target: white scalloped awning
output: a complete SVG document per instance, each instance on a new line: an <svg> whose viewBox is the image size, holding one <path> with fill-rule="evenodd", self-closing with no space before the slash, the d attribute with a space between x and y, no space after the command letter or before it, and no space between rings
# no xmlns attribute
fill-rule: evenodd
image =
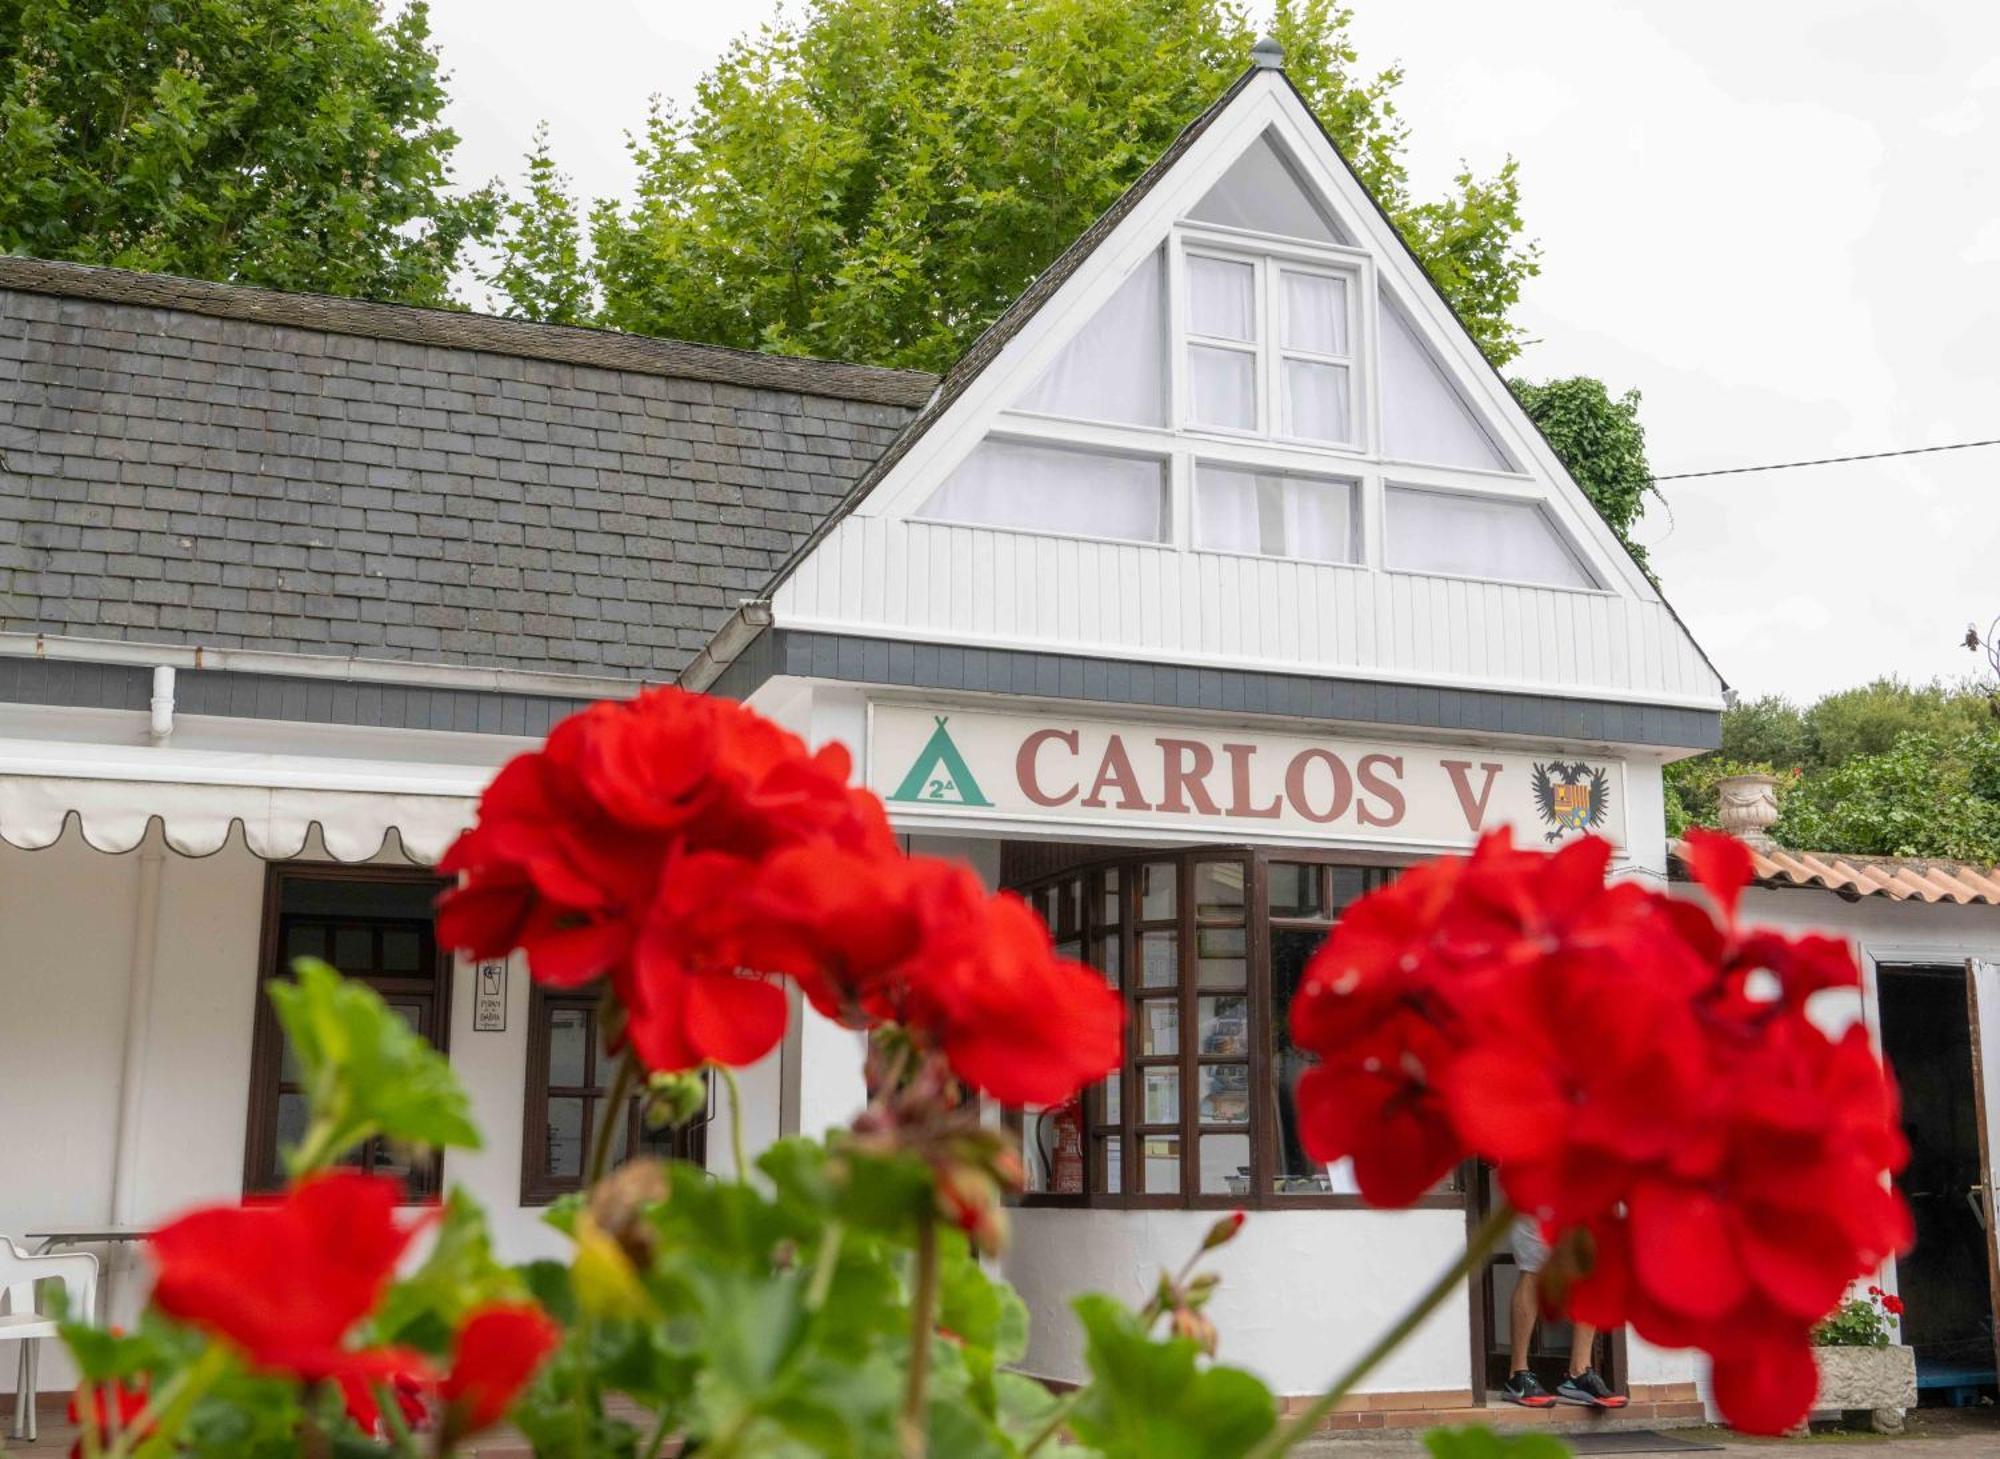
<svg viewBox="0 0 2000 1459"><path fill-rule="evenodd" d="M364 861L379 855L393 830L409 858L434 863L475 814L477 796L495 771L489 766L338 760L322 757L0 740L0 839L20 849L41 849L58 841L73 816L86 843L103 852L122 853L136 848L157 820L171 849L193 857L214 854L239 825L248 849L262 858L281 859L301 854L315 825L328 854L341 861Z"/></svg>

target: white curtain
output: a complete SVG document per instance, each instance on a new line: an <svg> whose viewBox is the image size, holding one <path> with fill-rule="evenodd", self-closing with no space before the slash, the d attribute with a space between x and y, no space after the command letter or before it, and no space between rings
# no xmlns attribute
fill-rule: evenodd
<svg viewBox="0 0 2000 1459"><path fill-rule="evenodd" d="M1164 541L1167 521L1165 463L1159 459L987 439L945 481L917 514L921 518L1004 528L1049 531L1109 539L1137 541Z"/></svg>
<svg viewBox="0 0 2000 1459"><path fill-rule="evenodd" d="M1346 283L1344 279L1282 270L1283 294L1283 343L1286 348L1327 355L1347 356L1348 346Z"/></svg>
<svg viewBox="0 0 2000 1459"><path fill-rule="evenodd" d="M1495 470L1510 470L1510 463L1459 395L1401 311L1385 292L1379 298L1383 455L1397 460Z"/></svg>
<svg viewBox="0 0 2000 1459"><path fill-rule="evenodd" d="M1343 481L1242 470L1203 464L1197 469L1196 496L1197 544L1204 548L1324 562L1353 561L1353 483Z"/></svg>
<svg viewBox="0 0 2000 1459"><path fill-rule="evenodd" d="M1390 568L1537 584L1586 588L1598 585L1539 504L1510 499L1397 488L1386 491L1387 558Z"/></svg>
<svg viewBox="0 0 2000 1459"><path fill-rule="evenodd" d="M1257 339L1255 312L1255 272L1252 264L1191 254L1188 258L1189 331L1213 338L1248 341Z"/></svg>
<svg viewBox="0 0 2000 1459"><path fill-rule="evenodd" d="M1157 251L1137 269L1068 344L1016 403L1018 409L1081 419L1158 426L1166 424L1163 265Z"/></svg>
<svg viewBox="0 0 2000 1459"><path fill-rule="evenodd" d="M1256 355L1248 351L1191 345L1188 350L1190 371L1190 413L1195 424L1250 430L1257 427Z"/></svg>
<svg viewBox="0 0 2000 1459"><path fill-rule="evenodd" d="M1349 379L1346 366L1286 358L1282 365L1287 402L1287 432L1295 438L1330 442L1349 442L1352 438Z"/></svg>

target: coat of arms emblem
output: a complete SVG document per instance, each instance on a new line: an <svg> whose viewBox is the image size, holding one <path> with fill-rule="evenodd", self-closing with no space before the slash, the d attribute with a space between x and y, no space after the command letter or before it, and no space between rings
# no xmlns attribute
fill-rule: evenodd
<svg viewBox="0 0 2000 1459"><path fill-rule="evenodd" d="M1568 833L1590 831L1604 822L1609 810L1610 791L1608 770L1582 761L1566 762L1535 763L1532 778L1532 791L1540 818L1554 829L1545 834L1545 842L1554 843Z"/></svg>

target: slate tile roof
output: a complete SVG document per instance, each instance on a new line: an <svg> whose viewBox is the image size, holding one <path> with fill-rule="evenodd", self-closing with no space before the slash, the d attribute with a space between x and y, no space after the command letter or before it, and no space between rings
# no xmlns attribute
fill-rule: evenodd
<svg viewBox="0 0 2000 1459"><path fill-rule="evenodd" d="M0 630L663 679L676 674L745 596L753 596L891 442L936 384L927 376L457 314L318 298L20 259L0 259Z"/></svg>

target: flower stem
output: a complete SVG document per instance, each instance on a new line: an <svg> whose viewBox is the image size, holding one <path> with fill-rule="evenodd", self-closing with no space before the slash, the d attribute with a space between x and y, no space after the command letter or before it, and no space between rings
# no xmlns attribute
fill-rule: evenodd
<svg viewBox="0 0 2000 1459"><path fill-rule="evenodd" d="M115 1459L122 1459L130 1440L142 1438L135 1451L139 1459L162 1459L174 1451L179 1433L196 1403L227 1370L230 1360L227 1350L213 1342L193 1364L177 1373L150 1396L146 1409L128 1426L124 1428L108 1453Z"/></svg>
<svg viewBox="0 0 2000 1459"><path fill-rule="evenodd" d="M1277 1459L1310 1435L1350 1392L1393 1352L1452 1294L1462 1288L1467 1276L1483 1262L1512 1225L1516 1212L1504 1201L1498 1204L1469 1240L1461 1258L1422 1293L1401 1318L1336 1380L1332 1387L1285 1424L1275 1429L1248 1455L1246 1459Z"/></svg>
<svg viewBox="0 0 2000 1459"><path fill-rule="evenodd" d="M901 1443L904 1459L925 1459L927 1424L926 1395L937 1301L938 1257L936 1221L934 1213L927 1211L918 1217L916 1283L911 1316L911 1349L908 1362L907 1380L900 1421Z"/></svg>
<svg viewBox="0 0 2000 1459"><path fill-rule="evenodd" d="M732 1155L735 1167L735 1179L739 1182L747 1181L749 1172L744 1151L740 1086L733 1069L728 1065L717 1062L712 1065L719 1073L728 1093L729 1101L729 1123Z"/></svg>
<svg viewBox="0 0 2000 1459"><path fill-rule="evenodd" d="M619 1062L610 1091L602 1107L602 1117L594 1140L587 1186L594 1186L607 1172L613 1130L627 1118L626 1105L636 1073L636 1063L628 1049Z"/></svg>
<svg viewBox="0 0 2000 1459"><path fill-rule="evenodd" d="M1088 1392L1088 1386L1080 1385L1069 1392L1052 1408L1042 1424L1022 1447L1021 1452L1023 1459L1039 1450L1044 1444L1057 1435Z"/></svg>
<svg viewBox="0 0 2000 1459"><path fill-rule="evenodd" d="M805 1300L807 1311L817 1312L823 1308L829 1295L844 1237L844 1224L838 1220L831 1220L825 1228Z"/></svg>

